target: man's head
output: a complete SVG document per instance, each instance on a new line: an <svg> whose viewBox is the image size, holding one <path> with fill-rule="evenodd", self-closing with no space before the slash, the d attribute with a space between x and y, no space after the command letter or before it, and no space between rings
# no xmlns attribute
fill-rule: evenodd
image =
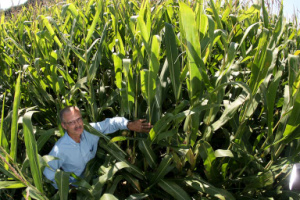
<svg viewBox="0 0 300 200"><path fill-rule="evenodd" d="M79 108L75 106L69 106L67 107L66 107L60 111L60 118L62 127L66 130L70 137L74 137L79 136L82 134L83 130L83 123L81 114Z"/></svg>

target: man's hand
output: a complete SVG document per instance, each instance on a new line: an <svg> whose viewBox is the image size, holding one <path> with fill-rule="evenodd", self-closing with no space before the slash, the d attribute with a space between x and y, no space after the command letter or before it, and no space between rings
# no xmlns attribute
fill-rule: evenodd
<svg viewBox="0 0 300 200"><path fill-rule="evenodd" d="M146 122L146 119L141 119L137 120L128 122L127 127L129 130L142 133L149 133L150 129L153 127L150 123Z"/></svg>

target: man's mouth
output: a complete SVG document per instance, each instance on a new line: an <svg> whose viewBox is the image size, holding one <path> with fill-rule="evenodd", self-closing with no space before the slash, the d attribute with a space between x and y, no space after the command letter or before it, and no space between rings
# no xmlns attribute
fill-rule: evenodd
<svg viewBox="0 0 300 200"><path fill-rule="evenodd" d="M78 126L80 127L75 127L76 132L77 131L82 129L82 126Z"/></svg>

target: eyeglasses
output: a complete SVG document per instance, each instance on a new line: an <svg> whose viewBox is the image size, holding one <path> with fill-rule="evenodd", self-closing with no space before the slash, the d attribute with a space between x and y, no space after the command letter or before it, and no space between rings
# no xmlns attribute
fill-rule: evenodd
<svg viewBox="0 0 300 200"><path fill-rule="evenodd" d="M83 122L82 121L82 117L80 117L75 120L68 122L63 122L66 124L72 126L76 124L77 123Z"/></svg>

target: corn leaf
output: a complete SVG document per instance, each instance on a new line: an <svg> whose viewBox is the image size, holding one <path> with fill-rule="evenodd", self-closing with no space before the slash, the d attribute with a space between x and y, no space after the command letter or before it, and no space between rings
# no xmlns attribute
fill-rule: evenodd
<svg viewBox="0 0 300 200"><path fill-rule="evenodd" d="M40 136L37 141L38 152L42 149L45 144L55 132L55 129L50 129L48 130L39 132Z"/></svg>
<svg viewBox="0 0 300 200"><path fill-rule="evenodd" d="M171 81L173 88L173 92L176 100L178 101L179 98L181 93L180 70L180 66L179 62L178 53L176 45L176 37L171 24L165 23L166 35L168 35L169 36L165 38L166 49L168 64L168 66L170 74Z"/></svg>
<svg viewBox="0 0 300 200"><path fill-rule="evenodd" d="M122 67L123 69L122 64L122 59L118 54L114 53L113 56L114 65L115 75L115 83L118 89L119 88L121 91L122 87Z"/></svg>
<svg viewBox="0 0 300 200"><path fill-rule="evenodd" d="M147 199L145 198L149 197L149 195L144 193L140 193L138 194L133 194L126 198L126 200L130 200L143 199Z"/></svg>
<svg viewBox="0 0 300 200"><path fill-rule="evenodd" d="M107 193L106 193L102 195L100 199L101 200L118 200L114 195Z"/></svg>
<svg viewBox="0 0 300 200"><path fill-rule="evenodd" d="M264 21L263 19L264 23L264 27L267 28L269 27L269 18L267 10L265 6L265 2L266 1L262 0L262 5L263 17Z"/></svg>
<svg viewBox="0 0 300 200"><path fill-rule="evenodd" d="M122 60L123 66L123 73L125 81L125 97L122 104L124 104L124 110L129 114L131 114L131 111L135 101L134 96L135 98L135 87L134 89L135 84L134 83L132 70L131 61L130 59L124 59Z"/></svg>
<svg viewBox="0 0 300 200"><path fill-rule="evenodd" d="M216 174L215 161L216 159L214 151L209 143L203 140L200 140L199 144L196 146L199 148L199 152L202 159L204 163L205 171L206 175L210 181L216 178Z"/></svg>
<svg viewBox="0 0 300 200"><path fill-rule="evenodd" d="M157 158L148 141L149 140L139 140L138 146L141 151L146 159L151 168L155 168L157 162Z"/></svg>
<svg viewBox="0 0 300 200"><path fill-rule="evenodd" d="M45 25L48 31L49 31L50 35L61 49L62 45L62 44L56 35L50 23L46 17L42 15L40 16L39 16L41 20L42 24L44 24L44 27Z"/></svg>
<svg viewBox="0 0 300 200"><path fill-rule="evenodd" d="M102 1L97 1L97 8L96 13L93 20L92 24L89 29L85 42L87 43L90 39L95 30L96 25L100 18L100 13L102 10Z"/></svg>
<svg viewBox="0 0 300 200"><path fill-rule="evenodd" d="M64 200L68 199L69 184L69 180L70 174L69 172L65 172L61 170L60 170L55 173L55 180L58 188L58 192L60 197L60 200Z"/></svg>
<svg viewBox="0 0 300 200"><path fill-rule="evenodd" d="M223 200L226 199L235 200L235 198L232 194L225 190L220 188L218 188L200 178L201 177L192 177L194 178L189 178L183 181L187 184L187 185L203 193L208 194L211 196L216 198L217 199Z"/></svg>
<svg viewBox="0 0 300 200"><path fill-rule="evenodd" d="M171 195L174 199L181 200L187 200L191 199L187 192L177 184L173 181L161 180L158 184L161 188Z"/></svg>
<svg viewBox="0 0 300 200"><path fill-rule="evenodd" d="M1 118L0 133L0 146L4 148L5 151L9 152L9 148L7 139L5 134L3 130L4 126L3 127L4 121L4 113L5 103L5 99L6 93L4 93L3 96L3 101L1 114Z"/></svg>
<svg viewBox="0 0 300 200"><path fill-rule="evenodd" d="M106 24L102 33L101 38L101 39L98 45L97 50L94 55L92 59L92 63L89 69L88 76L88 82L91 82L95 78L97 70L99 69L101 60L102 59L103 49L104 49L103 45L106 38L107 32L107 26Z"/></svg>
<svg viewBox="0 0 300 200"><path fill-rule="evenodd" d="M26 185L23 185L25 184L19 181L0 181L0 189L14 189L26 187Z"/></svg>
<svg viewBox="0 0 300 200"><path fill-rule="evenodd" d="M288 57L288 70L289 74L288 79L288 84L290 89L289 91L291 95L294 95L295 91L297 91L297 76L299 76L299 71L300 71L298 66L300 62L299 63L299 58L298 56L290 55Z"/></svg>
<svg viewBox="0 0 300 200"><path fill-rule="evenodd" d="M21 74L18 75L20 76L18 76L15 88L15 92L13 106L13 113L11 127L11 140L10 144L11 146L10 151L10 155L15 163L16 159L17 161L17 143L18 125L18 111L20 103L21 95Z"/></svg>
<svg viewBox="0 0 300 200"><path fill-rule="evenodd" d="M234 157L231 151L229 150L228 150L219 149L215 150L215 155L216 159L218 157Z"/></svg>
<svg viewBox="0 0 300 200"><path fill-rule="evenodd" d="M143 179L144 175L144 174L139 168L134 165L130 164L126 159L127 158L125 158L118 153L120 152L117 152L111 148L110 149L107 145L103 144L102 143L102 147L107 151L119 161L124 163L129 166L127 170L131 172L136 176L142 179Z"/></svg>
<svg viewBox="0 0 300 200"><path fill-rule="evenodd" d="M189 86L190 96L191 102L195 102L194 101L201 96L202 90L202 88L198 86L201 85L201 81L202 81L201 77L197 64L201 65L194 58L198 56L197 53L195 52L201 52L201 49L199 40L197 36L198 34L197 30L195 28L195 19L193 11L185 4L184 3L180 3L180 13L181 23L183 28L182 32L184 32L186 37L186 44L188 56L189 80ZM196 54L196 55L193 56L193 54Z"/></svg>
<svg viewBox="0 0 300 200"><path fill-rule="evenodd" d="M271 36L271 40L270 38L268 48L273 49L274 49L275 46L278 41L279 39L280 41L281 36L283 33L284 24L283 15L283 1L281 1L281 5L278 17L278 19L276 23L274 31Z"/></svg>
<svg viewBox="0 0 300 200"><path fill-rule="evenodd" d="M37 192L36 188L28 187L26 189L26 193L29 194L30 197L34 199L45 200L49 199L43 195L38 190Z"/></svg>
<svg viewBox="0 0 300 200"><path fill-rule="evenodd" d="M294 102L292 111L287 122L286 128L283 134L285 136L287 136L293 133L299 125L300 123L300 87L300 76L298 76L297 85L297 90L293 96ZM297 137L292 137L295 138ZM297 134L296 132L295 134Z"/></svg>
<svg viewBox="0 0 300 200"><path fill-rule="evenodd" d="M249 84L251 91L252 89L252 94L255 94L265 77L272 60L272 54L271 50L267 50L267 46L266 43L268 39L269 30L264 29L262 33L262 37L260 38L259 43L258 49L256 52L253 63L251 66L251 73L250 84Z"/></svg>
<svg viewBox="0 0 300 200"><path fill-rule="evenodd" d="M167 173L169 173L174 167L172 163L173 163L173 159L171 155L168 155L164 156L158 167L155 172L151 177L150 181L153 185L154 184L161 181Z"/></svg>
<svg viewBox="0 0 300 200"><path fill-rule="evenodd" d="M30 111L25 114L23 118L23 130L26 149L30 164L30 168L33 178L35 186L37 187L40 192L43 192L43 188L42 175L41 169L39 161L38 152L36 141L34 136L33 129L31 121L32 116L35 112L34 111Z"/></svg>

